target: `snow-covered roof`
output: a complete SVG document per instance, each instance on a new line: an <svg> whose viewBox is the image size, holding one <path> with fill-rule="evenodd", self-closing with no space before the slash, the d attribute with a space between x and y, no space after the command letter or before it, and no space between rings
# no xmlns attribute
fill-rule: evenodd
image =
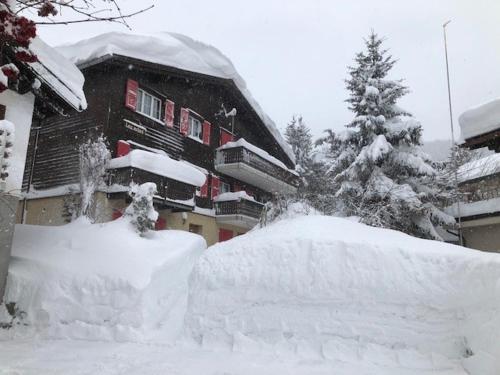
<svg viewBox="0 0 500 375"><path fill-rule="evenodd" d="M266 126L283 150L293 162L295 158L293 152L282 136L275 124L260 106L250 93L243 78L239 75L231 61L215 47L199 42L181 34L165 32L148 35L141 35L118 32L110 32L69 45L60 46L58 50L77 65L88 63L101 58L114 55L130 57L140 60L172 67L192 72L204 74L220 78L232 80Z"/></svg>
<svg viewBox="0 0 500 375"><path fill-rule="evenodd" d="M206 177L202 172L184 163L172 159L168 156L141 150L132 150L127 155L113 159L109 162L108 167L110 169L115 169L128 167L132 167L144 170L162 176L186 183L191 185L200 187L205 183Z"/></svg>
<svg viewBox="0 0 500 375"><path fill-rule="evenodd" d="M461 129L461 138L465 140L495 130L500 129L500 98L491 101L470 109L460 115L459 122Z"/></svg>
<svg viewBox="0 0 500 375"><path fill-rule="evenodd" d="M216 149L221 150L239 147L243 147L253 152L261 157L266 160L294 174L298 174L293 170L291 170L282 162L265 151L250 143L243 138L240 138L238 141L228 142L222 146Z"/></svg>
<svg viewBox="0 0 500 375"><path fill-rule="evenodd" d="M490 214L500 212L500 198L491 198L493 199L484 200L473 202L467 203L461 202L459 207L456 203L446 208L445 211L449 214L455 217L467 217L479 215Z"/></svg>
<svg viewBox="0 0 500 375"><path fill-rule="evenodd" d="M500 154L493 154L486 157L476 160L467 163L459 167L457 176L460 183L500 173Z"/></svg>
<svg viewBox="0 0 500 375"><path fill-rule="evenodd" d="M214 199L215 202L236 201L238 201L242 199L245 200L254 201L255 203L255 199L244 191L240 191L238 192L228 192L220 194Z"/></svg>
<svg viewBox="0 0 500 375"><path fill-rule="evenodd" d="M83 110L87 108L87 103L83 89L84 81L84 77L80 70L70 61L55 49L49 46L38 37L31 41L29 48L37 57L39 61L27 64L35 71L39 80L46 84L57 93L60 97L77 110Z"/></svg>

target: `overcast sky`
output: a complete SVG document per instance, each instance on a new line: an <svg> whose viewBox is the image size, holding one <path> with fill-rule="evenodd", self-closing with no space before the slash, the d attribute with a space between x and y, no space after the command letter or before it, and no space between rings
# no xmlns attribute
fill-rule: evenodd
<svg viewBox="0 0 500 375"><path fill-rule="evenodd" d="M373 28L378 34L386 37L386 46L398 61L391 78L404 78L412 92L400 102L423 124L425 140L450 138L442 27L443 22L452 19L448 32L452 92L456 127L459 114L470 107L500 96L500 0L312 0L255 0L247 2L231 0L123 0L124 9L135 9L142 4L155 3L154 9L129 21L134 32L172 31L185 34L216 47L230 58L256 98L282 130L293 114L302 114L316 137L326 128L341 129L352 117L344 102L347 95L343 81L347 76L346 66L351 63L356 52L363 48L363 40ZM84 24L68 26L39 26L39 34L50 44L55 45L87 38L103 32L125 30L123 26L110 24Z"/></svg>

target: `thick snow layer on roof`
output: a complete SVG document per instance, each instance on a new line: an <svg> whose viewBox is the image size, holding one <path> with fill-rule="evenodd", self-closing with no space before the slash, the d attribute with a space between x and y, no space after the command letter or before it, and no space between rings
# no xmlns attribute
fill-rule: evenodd
<svg viewBox="0 0 500 375"><path fill-rule="evenodd" d="M110 169L132 167L144 170L162 176L186 183L195 186L200 187L205 183L206 177L202 172L195 168L179 161L173 160L168 156L141 150L132 150L127 155L110 160L108 167Z"/></svg>
<svg viewBox="0 0 500 375"><path fill-rule="evenodd" d="M498 98L489 102L470 109L460 115L459 122L461 129L461 138L465 140L495 130L500 129L500 98Z"/></svg>
<svg viewBox="0 0 500 375"><path fill-rule="evenodd" d="M35 37L32 41L29 48L37 57L38 61L28 65L37 73L38 79L45 83L73 107L78 110L83 110L87 108L87 103L83 89L84 81L84 76L76 66L59 52L45 43L39 37Z"/></svg>
<svg viewBox="0 0 500 375"><path fill-rule="evenodd" d="M220 194L213 200L216 202L220 202L240 200L242 199L251 201L255 201L255 199L244 191L241 191L237 192L229 192Z"/></svg>
<svg viewBox="0 0 500 375"><path fill-rule="evenodd" d="M264 159L286 170L288 170L292 173L296 174L295 170L290 170L285 164L265 151L250 143L243 138L240 138L239 140L227 143L220 147L216 150L221 150L239 147L243 147L249 150L258 155Z"/></svg>
<svg viewBox="0 0 500 375"><path fill-rule="evenodd" d="M202 237L188 232L174 230L151 232L145 237L140 237L126 217L104 224L90 224L84 218L67 225L57 227L16 225L5 299L17 303L18 308L26 313L26 322L31 332L52 338L71 338L93 340L138 341L160 329L160 322L178 328L182 325L182 312L186 305L188 275L196 259L207 246ZM171 311L180 308L177 322Z"/></svg>
<svg viewBox="0 0 500 375"><path fill-rule="evenodd" d="M429 359L429 371L435 366L430 359L439 356L462 361L472 375L495 374L500 368L500 348L497 344L500 333L500 318L497 312L500 307L499 293L500 257L440 242L417 239L396 231L381 229L334 217L310 216L282 221L211 247L201 256L191 275L190 300L185 321L187 330L197 340L225 345L238 341L245 347L262 347L267 344L269 352L308 346L324 355L335 357L349 346L385 348L383 358L399 358L402 347L407 354L414 351ZM468 359L464 354L468 348L473 354Z"/></svg>
<svg viewBox="0 0 500 375"><path fill-rule="evenodd" d="M459 167L457 176L460 183L476 179L481 178L500 173L500 154L496 153L498 154L493 154L480 159L469 162Z"/></svg>
<svg viewBox="0 0 500 375"><path fill-rule="evenodd" d="M184 70L232 80L264 123L289 158L294 162L294 156L293 152L282 136L275 124L266 114L249 91L244 80L238 73L230 60L216 48L180 34L164 32L152 35L141 35L116 32L107 33L69 45L64 45L58 48L61 53L78 65L106 56L117 55L130 57L149 62L177 68Z"/></svg>

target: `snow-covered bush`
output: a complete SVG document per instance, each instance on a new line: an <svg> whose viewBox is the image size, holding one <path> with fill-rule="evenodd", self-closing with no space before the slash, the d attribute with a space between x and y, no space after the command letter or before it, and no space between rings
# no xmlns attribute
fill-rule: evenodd
<svg viewBox="0 0 500 375"><path fill-rule="evenodd" d="M95 140L90 139L81 145L79 150L80 170L80 184L81 194L80 215L90 216L90 210L92 206L94 198L94 194L98 187L103 184L106 171L106 166L110 158L110 153L103 137L100 137Z"/></svg>
<svg viewBox="0 0 500 375"><path fill-rule="evenodd" d="M130 218L138 233L143 236L150 230L154 229L158 216L158 212L154 209L153 202L153 197L157 190L156 184L151 182L150 182L139 185L132 185L130 189L130 194L132 198L132 203L127 208L125 212L125 216Z"/></svg>
<svg viewBox="0 0 500 375"><path fill-rule="evenodd" d="M331 131L327 140L331 144L329 174L335 195L335 210L344 216L357 216L366 224L399 230L418 237L432 239L441 239L434 227L438 225L455 226L454 219L439 209L440 203L447 198L431 159L420 149L422 128L419 122L412 118L410 113L397 106L397 101L410 91L398 80L388 79L387 75L396 62L381 46L383 41L373 32L365 42L367 51L358 53L355 59L355 65L349 68L350 77L346 82L350 96L347 100L350 109L355 113L355 117L344 132L337 134Z"/></svg>

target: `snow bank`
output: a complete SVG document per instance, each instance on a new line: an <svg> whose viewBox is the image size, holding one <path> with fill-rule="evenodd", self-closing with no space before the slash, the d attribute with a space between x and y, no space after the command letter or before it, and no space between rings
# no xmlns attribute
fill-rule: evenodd
<svg viewBox="0 0 500 375"><path fill-rule="evenodd" d="M162 176L186 183L195 186L200 187L205 183L206 177L204 174L197 169L179 161L172 159L168 156L141 150L132 150L127 155L117 158L111 160L108 165L109 169L132 167L141 169Z"/></svg>
<svg viewBox="0 0 500 375"><path fill-rule="evenodd" d="M187 278L195 261L206 245L202 237L186 232L173 230L153 232L146 238L140 237L125 218L104 224L91 224L82 220L60 227L49 227L20 225L16 226L15 235L5 297L5 302L16 302L18 308L26 313L27 334L38 333L45 337L124 341L139 341L147 339L156 332L163 332L163 338L174 337L181 328L187 293Z"/></svg>
<svg viewBox="0 0 500 375"><path fill-rule="evenodd" d="M461 361L472 375L494 375L500 373L500 314L500 255L483 253L435 241L420 240L395 231L374 228L340 218L309 216L278 222L270 226L213 246L200 259L191 275L189 304L185 322L188 334L203 345L227 345L244 350L264 348L275 351L316 352L323 357L344 360L343 356L349 355L368 360L395 362L406 368L415 368L417 361L424 371L447 368L449 361Z"/></svg>
<svg viewBox="0 0 500 375"><path fill-rule="evenodd" d="M263 122L289 158L294 162L294 154L290 147L284 139L275 124L259 105L248 89L244 80L238 73L230 60L216 48L180 34L164 32L152 35L141 35L116 32L107 33L69 45L64 45L58 48L61 53L78 65L89 63L97 59L114 55L130 57L149 62L177 68L184 70L232 80Z"/></svg>
<svg viewBox="0 0 500 375"><path fill-rule="evenodd" d="M470 109L463 113L459 118L459 122L461 129L461 139L468 139L500 128L500 98L498 98L489 102Z"/></svg>

